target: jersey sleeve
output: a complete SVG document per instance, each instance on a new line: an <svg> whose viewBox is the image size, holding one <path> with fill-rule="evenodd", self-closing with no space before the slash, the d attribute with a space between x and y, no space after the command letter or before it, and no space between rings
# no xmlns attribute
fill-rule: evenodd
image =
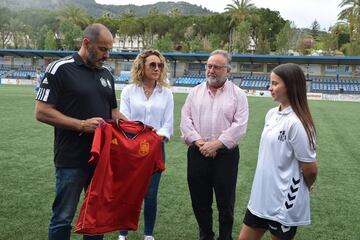
<svg viewBox="0 0 360 240"><path fill-rule="evenodd" d="M291 125L289 132L289 141L294 151L295 157L298 160L302 162L315 162L316 160L316 152L310 146L310 144L305 129L300 120L295 122Z"/></svg>
<svg viewBox="0 0 360 240"><path fill-rule="evenodd" d="M91 151L91 157L89 161L90 164L97 164L99 160L101 152L102 145L103 131L102 127L97 127L99 128L96 128L93 140Z"/></svg>
<svg viewBox="0 0 360 240"><path fill-rule="evenodd" d="M165 155L164 157L165 151L164 146L162 142L161 143L161 139L156 136L158 138L157 141L157 149L155 150L155 154L156 153L154 157L155 157L156 161L153 171L153 173L158 172L163 172L165 169L165 160L164 162Z"/></svg>
<svg viewBox="0 0 360 240"><path fill-rule="evenodd" d="M41 81L39 90L36 97L36 100L55 105L58 101L60 95L61 89L61 83L59 78L55 74L51 74L51 72L46 72L44 75L43 79Z"/></svg>

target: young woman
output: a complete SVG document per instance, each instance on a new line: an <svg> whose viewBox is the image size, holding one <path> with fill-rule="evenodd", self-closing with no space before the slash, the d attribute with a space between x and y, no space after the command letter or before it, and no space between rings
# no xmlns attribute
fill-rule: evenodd
<svg viewBox="0 0 360 240"><path fill-rule="evenodd" d="M309 194L313 187L317 175L316 152L316 134L314 125L307 101L306 92L306 81L303 71L298 65L289 63L277 66L271 73L271 84L269 89L273 100L281 104L277 107L269 110L265 118L265 125L261 137L256 171L253 182L250 198L240 234L239 240L254 240L261 239L264 233L269 230L273 239L289 240L295 237L297 226L310 224L310 203Z"/></svg>
<svg viewBox="0 0 360 240"><path fill-rule="evenodd" d="M121 95L120 110L129 120L140 121L156 129L156 133L163 138L164 142L169 140L173 132L173 111L174 105L172 92L169 88L167 77L167 67L165 58L156 50L145 50L136 57L131 70L131 83L123 89ZM152 177L147 193L144 200L144 240L154 240L153 233L156 218L157 206L157 196L161 173L155 173ZM127 231L120 230L119 240L127 239Z"/></svg>

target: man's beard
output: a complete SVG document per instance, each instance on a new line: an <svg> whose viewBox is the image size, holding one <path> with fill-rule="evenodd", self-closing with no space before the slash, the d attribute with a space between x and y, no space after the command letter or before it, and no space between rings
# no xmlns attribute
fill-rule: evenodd
<svg viewBox="0 0 360 240"><path fill-rule="evenodd" d="M100 68L104 65L97 62L102 58L98 58L92 49L89 49L88 52L87 65L88 63L89 67L96 68Z"/></svg>
<svg viewBox="0 0 360 240"><path fill-rule="evenodd" d="M207 77L207 80L209 84L211 87L215 87L215 88L219 87L223 85L227 78L228 77Z"/></svg>

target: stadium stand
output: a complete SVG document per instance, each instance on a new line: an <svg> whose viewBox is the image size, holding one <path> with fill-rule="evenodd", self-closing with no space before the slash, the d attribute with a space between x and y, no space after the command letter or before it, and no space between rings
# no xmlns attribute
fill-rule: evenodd
<svg viewBox="0 0 360 240"><path fill-rule="evenodd" d="M262 55L233 54L233 62L237 73L230 76L229 79L244 89L267 90L270 83L268 72L274 67L281 63L290 62L301 64L306 69L313 65L317 65L315 73L320 75L307 76L308 80L308 91L316 93L322 93L337 94L341 93L350 94L360 94L360 57L304 56ZM28 65L16 65L14 61L8 59L23 58L28 60L31 58L45 58L46 61L36 59L33 63L38 66L51 60L71 55L75 51L55 51L39 50L17 49L0 49L0 59L6 55L0 67L0 76L3 81L7 78L24 79L32 79L36 77L36 67ZM164 53L164 56L168 59L170 63L175 63L169 69L168 79L172 85L181 86L194 86L206 81L204 70L205 62L209 55L203 54ZM113 61L113 72L120 72L121 74L115 77L117 83L127 84L130 79L131 60L135 59L138 53L134 52L111 52L110 54ZM347 66L348 72L342 74L340 66ZM179 70L184 72L183 76L178 76ZM46 66L41 66L41 72L43 73ZM330 70L336 69L329 74L328 65ZM177 70L177 63L181 63L179 68ZM325 67L320 68L320 65Z"/></svg>
<svg viewBox="0 0 360 240"><path fill-rule="evenodd" d="M314 77L309 79L311 82L311 92L333 93L349 93L359 94L360 92L360 79L347 79L323 77L322 78L318 77Z"/></svg>
<svg viewBox="0 0 360 240"><path fill-rule="evenodd" d="M126 83L125 84L129 82L130 80L130 76L128 75L121 75L115 78L115 82L120 83L124 83L122 84Z"/></svg>
<svg viewBox="0 0 360 240"><path fill-rule="evenodd" d="M35 68L27 67L22 67L17 69L7 76L10 78L17 78L30 79L35 78L36 74L36 72Z"/></svg>
<svg viewBox="0 0 360 240"><path fill-rule="evenodd" d="M244 75L241 82L240 87L244 89L250 89L263 90L267 90L269 86L269 83L270 79L268 75Z"/></svg>
<svg viewBox="0 0 360 240"><path fill-rule="evenodd" d="M334 93L351 93L360 94L360 79L338 79L335 77L312 77L307 80L311 82L310 88L311 92ZM257 75L246 74L244 75L231 75L229 79L236 83L240 83L239 86L244 89L267 90L270 83L270 79L269 75ZM181 86L194 86L206 81L205 74L189 74L177 78L174 85Z"/></svg>
<svg viewBox="0 0 360 240"><path fill-rule="evenodd" d="M131 75L130 71L121 71L121 74L119 76L115 76L115 82L123 84L127 84L130 81Z"/></svg>
<svg viewBox="0 0 360 240"><path fill-rule="evenodd" d="M205 74L188 74L190 75L185 75L177 78L175 82L175 85L182 86L194 86L199 84L205 81L206 81Z"/></svg>
<svg viewBox="0 0 360 240"><path fill-rule="evenodd" d="M253 89L266 90L268 85L269 85L269 77L264 75L230 75L229 79L237 84L241 87L245 89ZM188 74L190 75L185 75L177 78L175 82L175 85L182 86L194 86L201 83L206 81L206 79L205 74Z"/></svg>
<svg viewBox="0 0 360 240"><path fill-rule="evenodd" d="M2 76L6 74L10 71L11 71L11 68L9 67L0 67L0 76Z"/></svg>

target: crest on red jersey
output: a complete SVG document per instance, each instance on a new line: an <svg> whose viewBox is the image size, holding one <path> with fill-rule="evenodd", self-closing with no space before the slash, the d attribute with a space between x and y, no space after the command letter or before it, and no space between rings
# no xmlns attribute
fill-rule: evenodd
<svg viewBox="0 0 360 240"><path fill-rule="evenodd" d="M141 142L140 145L139 150L139 154L140 156L144 156L148 155L149 151L149 143L145 140Z"/></svg>

